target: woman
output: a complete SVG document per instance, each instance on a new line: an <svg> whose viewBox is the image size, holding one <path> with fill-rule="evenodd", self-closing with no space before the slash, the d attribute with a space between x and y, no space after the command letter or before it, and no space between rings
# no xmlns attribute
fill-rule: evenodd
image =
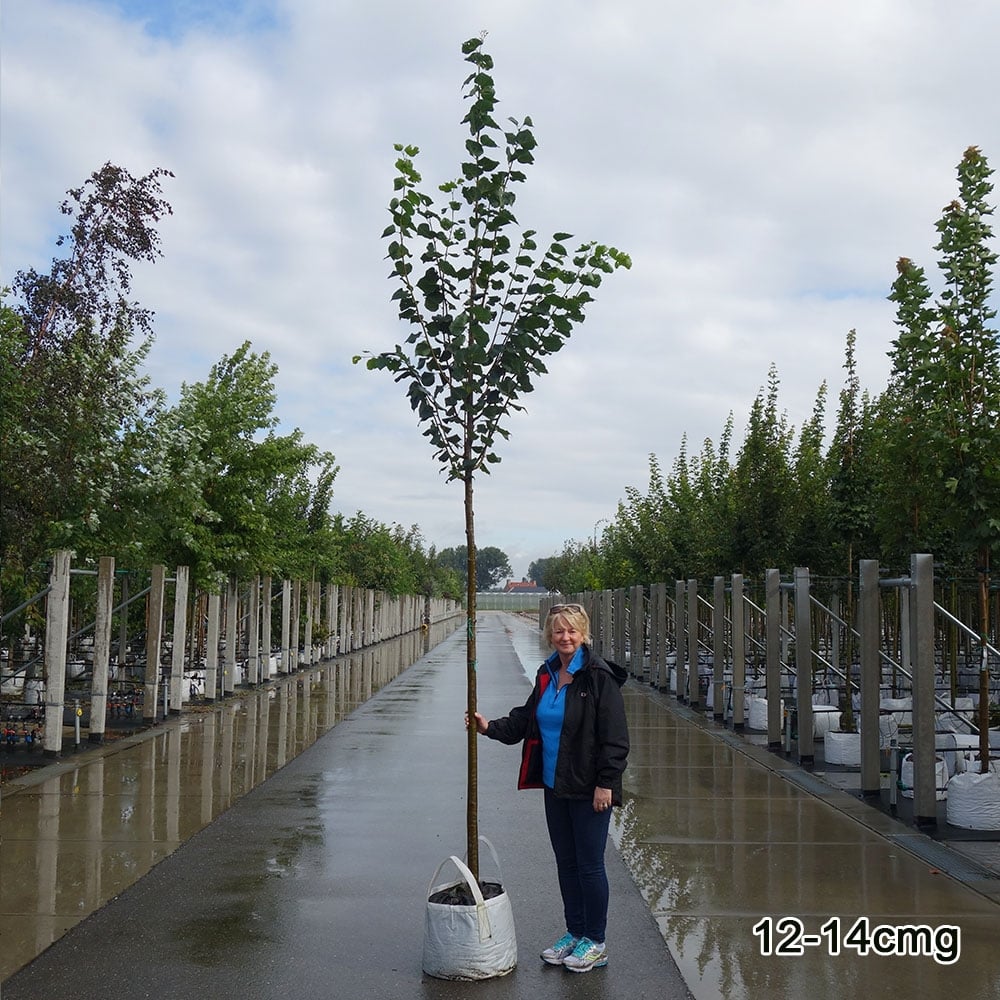
<svg viewBox="0 0 1000 1000"><path fill-rule="evenodd" d="M544 638L555 651L539 668L531 694L523 706L512 709L507 717L488 721L479 713L474 714L478 733L506 744L523 743L518 788L544 788L545 817L556 863L567 931L540 955L545 962L583 973L608 964L605 938L609 893L604 857L612 806L621 804L622 777L630 747L621 687L627 676L622 668L599 657L590 648L590 621L581 604L553 605L545 621Z"/></svg>

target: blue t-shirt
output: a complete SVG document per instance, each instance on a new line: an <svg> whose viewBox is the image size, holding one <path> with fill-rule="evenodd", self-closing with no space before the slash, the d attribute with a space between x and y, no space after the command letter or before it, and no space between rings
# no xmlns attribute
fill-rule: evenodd
<svg viewBox="0 0 1000 1000"><path fill-rule="evenodd" d="M550 674L550 682L541 696L536 707L536 716L542 743L542 774L544 786L554 788L556 765L565 710L565 687L560 691L558 683L559 663L558 652L554 652L545 662ZM568 668L570 674L574 674L583 666L583 647L581 646L574 655Z"/></svg>

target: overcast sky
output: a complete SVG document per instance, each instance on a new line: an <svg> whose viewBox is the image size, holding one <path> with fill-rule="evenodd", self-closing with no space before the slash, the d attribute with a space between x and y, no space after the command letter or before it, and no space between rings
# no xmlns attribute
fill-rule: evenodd
<svg viewBox="0 0 1000 1000"><path fill-rule="evenodd" d="M163 260L136 268L134 293L157 317L149 375L175 401L181 383L204 380L212 364L247 340L279 365L277 416L338 459L335 508L421 529L428 546L464 545L462 488L446 483L399 384L350 362L355 353L388 349L406 335L396 316L381 233L388 223L395 141L419 145L418 165L430 190L459 174L464 144L461 42L486 30L503 117L533 117L539 148L515 207L520 226L610 243L631 253L634 269L607 278L587 316L511 425L498 467L476 482L476 542L506 551L518 579L532 561L599 534L629 487L647 489L650 453L669 471L685 433L692 453L719 436L732 411L739 445L747 412L774 363L781 381L780 404L796 428L809 416L821 382L830 384L829 419L835 416L847 331L857 328L860 381L875 394L884 387L894 326L888 294L898 256L912 256L936 278L935 221L956 192L956 166L970 144L1000 166L997 0L729 0L725 4L655 0L5 0L0 17L0 282L24 267L47 268L64 222L57 209L66 192L108 160L139 176L159 166L175 172L163 190L175 213L161 224Z"/></svg>

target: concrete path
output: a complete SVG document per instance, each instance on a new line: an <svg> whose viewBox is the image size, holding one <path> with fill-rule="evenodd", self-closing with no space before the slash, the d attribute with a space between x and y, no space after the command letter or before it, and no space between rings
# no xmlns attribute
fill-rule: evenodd
<svg viewBox="0 0 1000 1000"><path fill-rule="evenodd" d="M558 894L539 793L514 790L518 750L479 741L479 828L497 847L515 918L520 964L510 976L471 984L433 980L420 972L426 889L440 862L465 850L465 645L458 630L403 671L407 654L377 649L247 695L201 718L185 717L127 745L52 766L52 775L4 795L0 871L3 900L3 1000L70 1000L74 998L374 998L609 998L909 997L945 989L974 1000L1000 999L1000 882L953 878L909 846L908 837L924 837L733 735L638 682L625 685L633 748L608 858L612 887L608 967L580 977L540 963L536 954L561 930ZM506 613L483 613L479 625L479 707L489 718L522 702L543 650L532 622ZM895 958L898 947L920 953Z"/></svg>

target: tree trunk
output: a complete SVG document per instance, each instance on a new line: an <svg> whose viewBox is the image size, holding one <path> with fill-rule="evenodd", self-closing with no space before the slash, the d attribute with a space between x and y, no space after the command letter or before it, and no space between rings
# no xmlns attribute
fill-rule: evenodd
<svg viewBox="0 0 1000 1000"><path fill-rule="evenodd" d="M479 882L477 746L478 732L474 717L477 709L476 606L476 556L473 499L473 477L471 468L467 468L464 476L467 555L467 709L470 722L468 729L467 812L467 863L475 879Z"/></svg>
<svg viewBox="0 0 1000 1000"><path fill-rule="evenodd" d="M989 664L988 650L989 628L989 548L984 546L981 556L979 574L980 632L981 654L979 697L979 725L980 773L988 774L990 763L989 728Z"/></svg>

